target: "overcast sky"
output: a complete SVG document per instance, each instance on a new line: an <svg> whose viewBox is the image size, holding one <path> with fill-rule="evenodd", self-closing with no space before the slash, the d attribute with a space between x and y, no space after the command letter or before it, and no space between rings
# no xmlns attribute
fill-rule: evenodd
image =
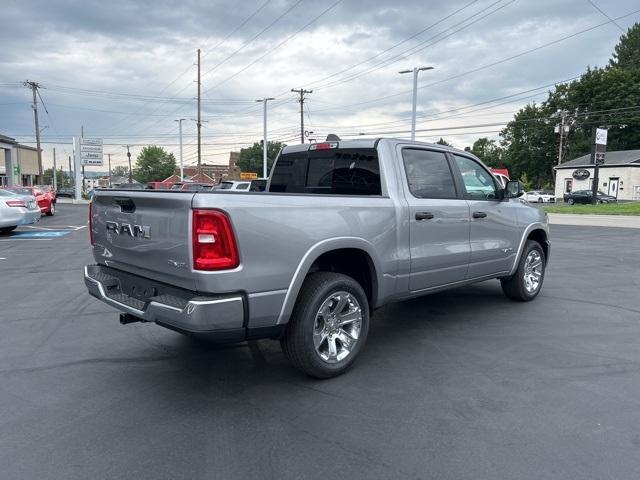
<svg viewBox="0 0 640 480"><path fill-rule="evenodd" d="M373 0L143 1L127 0L95 1L4 0L0 36L0 133L25 142L35 142L30 90L20 84L27 79L39 82L47 113L39 105L45 167L50 165L54 145L61 156L69 155L71 138L84 126L85 136L102 138L116 165L126 162L124 143L134 145L134 154L146 143L164 145L178 156L178 118L184 118L185 163L195 163L196 49L202 48L203 134L203 161L226 164L230 152L262 138L262 108L255 98L276 97L269 105L269 138L294 143L299 142L300 128L299 106L291 88L313 89L305 104L305 129L314 132L310 137L322 139L328 134L409 137L412 78L397 71L419 66L435 67L419 75L418 116L418 138L434 142L441 136L462 149L481 136L497 137L498 123L508 121L524 103L543 100L549 85L580 75L588 65L604 66L622 33L619 27L608 21L640 9L637 0L592 0L604 13L599 12L588 0L445 0L385 1ZM615 22L625 30L640 18L638 11ZM509 60L509 58L557 40L562 41Z"/></svg>

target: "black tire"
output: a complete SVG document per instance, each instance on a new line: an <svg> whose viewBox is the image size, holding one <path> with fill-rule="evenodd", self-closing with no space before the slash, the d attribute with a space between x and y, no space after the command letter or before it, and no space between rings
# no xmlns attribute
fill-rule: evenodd
<svg viewBox="0 0 640 480"><path fill-rule="evenodd" d="M17 226L9 226L11 227L6 227L0 228L0 233L5 234L7 234L11 232L17 228Z"/></svg>
<svg viewBox="0 0 640 480"><path fill-rule="evenodd" d="M527 240L521 256L519 260L517 269L513 276L500 279L503 292L508 298L519 301L531 301L538 295L541 289L544 279L546 267L546 260L543 248L539 243L533 240ZM541 274L537 287L532 291L527 289L525 279L526 264L529 256L532 251L536 251L541 259Z"/></svg>
<svg viewBox="0 0 640 480"><path fill-rule="evenodd" d="M576 201L572 198L569 198L567 201L567 202L569 205L573 205L575 202Z"/></svg>
<svg viewBox="0 0 640 480"><path fill-rule="evenodd" d="M285 355L295 368L310 376L321 379L330 378L341 374L351 367L366 342L369 326L369 309L367 297L361 285L352 278L342 274L327 272L319 272L308 275L300 291L290 320L281 341L281 345ZM331 363L321 357L314 344L314 333L318 326L316 319L322 305L338 292L348 292L359 304L361 315L359 333L353 347L344 359Z"/></svg>
<svg viewBox="0 0 640 480"><path fill-rule="evenodd" d="M538 203L544 203L544 201L542 197L539 197L538 199Z"/></svg>
<svg viewBox="0 0 640 480"><path fill-rule="evenodd" d="M51 203L50 209L49 210L46 215L49 216L54 216L55 214L55 208L56 208L54 203Z"/></svg>

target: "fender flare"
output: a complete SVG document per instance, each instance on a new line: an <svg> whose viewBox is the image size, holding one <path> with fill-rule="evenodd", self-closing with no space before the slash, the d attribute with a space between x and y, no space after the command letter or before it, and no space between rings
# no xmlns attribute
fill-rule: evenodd
<svg viewBox="0 0 640 480"><path fill-rule="evenodd" d="M542 230L545 234L548 240L549 232L548 227L549 226L541 222L534 222L536 223L529 224L524 231L519 244L516 256L515 256L513 264L509 272L509 276L514 274L517 269L518 264L520 260L524 246L528 237L532 231L537 230Z"/></svg>
<svg viewBox="0 0 640 480"><path fill-rule="evenodd" d="M295 271L287 290L281 310L276 323L278 325L287 323L292 312L300 290L309 270L315 261L323 254L331 251L348 248L361 250L367 253L373 263L375 278L377 289L373 292L374 298L381 298L382 281L383 279L381 266L373 245L368 241L359 237L335 237L320 241L315 244L304 254Z"/></svg>

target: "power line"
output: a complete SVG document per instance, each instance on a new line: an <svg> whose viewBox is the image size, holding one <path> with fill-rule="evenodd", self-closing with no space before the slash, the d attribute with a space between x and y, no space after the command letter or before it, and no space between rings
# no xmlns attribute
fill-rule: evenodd
<svg viewBox="0 0 640 480"><path fill-rule="evenodd" d="M614 20L599 7L591 0L587 0L593 7L605 17L612 23L621 31L626 34L626 31Z"/></svg>
<svg viewBox="0 0 640 480"><path fill-rule="evenodd" d="M307 23L302 27L279 43L275 46L269 49L262 55L257 58L241 69L232 74L232 75L217 83L206 91L206 94L245 71L253 65L264 58L296 36L334 8L344 0L336 0L336 1Z"/></svg>

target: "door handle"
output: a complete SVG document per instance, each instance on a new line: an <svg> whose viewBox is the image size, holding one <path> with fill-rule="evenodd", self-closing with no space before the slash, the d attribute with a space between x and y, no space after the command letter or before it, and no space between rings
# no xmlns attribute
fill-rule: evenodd
<svg viewBox="0 0 640 480"><path fill-rule="evenodd" d="M472 215L474 219L483 218L487 217L487 214L484 212L478 211L474 211Z"/></svg>
<svg viewBox="0 0 640 480"><path fill-rule="evenodd" d="M434 215L432 213L428 212L417 212L415 215L415 219L419 221L423 220L427 220L435 218L434 217Z"/></svg>

